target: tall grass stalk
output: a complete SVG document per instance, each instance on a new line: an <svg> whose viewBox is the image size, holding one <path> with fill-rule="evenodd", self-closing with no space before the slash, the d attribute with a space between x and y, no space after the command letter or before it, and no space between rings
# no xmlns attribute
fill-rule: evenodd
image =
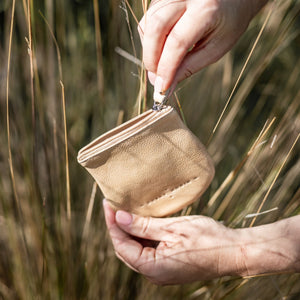
<svg viewBox="0 0 300 300"><path fill-rule="evenodd" d="M97 66L98 86L99 90L100 98L103 99L104 94L104 79L103 70L102 51L101 30L100 24L99 11L99 7L98 2L97 0L93 0L94 15L95 25L95 34L96 46L97 52L96 50L97 56Z"/></svg>
<svg viewBox="0 0 300 300"><path fill-rule="evenodd" d="M272 2L272 7L269 11L265 20L256 38L248 56L237 79L235 84L229 96L217 122L213 129L212 133L207 144L209 144L210 141L213 135L217 129L228 106L233 96L242 77L244 73L250 59L256 47L267 24L269 20L275 5L275 2Z"/></svg>
<svg viewBox="0 0 300 300"><path fill-rule="evenodd" d="M70 186L70 182L69 167L69 163L68 144L67 128L66 117L66 110L65 97L65 93L64 86L62 81L60 81L62 98L63 113L64 127L64 134L65 154L65 159L66 179L66 190L67 210L67 216L70 221L71 219L71 205Z"/></svg>
<svg viewBox="0 0 300 300"><path fill-rule="evenodd" d="M270 186L259 207L257 211L257 215L260 211L261 213L261 210L275 183L279 175L286 163L288 159L289 158L292 151L297 143L297 142L299 138L300 134L298 134L294 142L284 160L282 164L276 174ZM251 222L249 226L250 227L252 227L254 224L257 218L257 216L255 216Z"/></svg>
<svg viewBox="0 0 300 300"><path fill-rule="evenodd" d="M7 134L8 156L10 174L13 187L14 197L17 203L17 207L19 208L19 200L16 187L16 184L14 172L12 155L11 144L10 120L9 116L10 114L9 96L10 76L11 52L12 44L12 39L14 23L15 7L15 0L13 0L12 6L11 17L10 27L9 38L8 54L7 65L6 86L6 120Z"/></svg>

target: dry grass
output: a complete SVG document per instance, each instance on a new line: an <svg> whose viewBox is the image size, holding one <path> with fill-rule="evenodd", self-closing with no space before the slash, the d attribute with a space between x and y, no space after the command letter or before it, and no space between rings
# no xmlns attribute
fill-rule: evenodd
<svg viewBox="0 0 300 300"><path fill-rule="evenodd" d="M299 275L280 274L255 278L225 278L181 286L157 287L133 272L116 259L107 234L103 218L100 193L89 176L76 162L77 150L93 138L151 105L151 88L146 86L145 70L113 51L118 47L139 57L141 52L135 19L131 14L131 9L139 19L147 5L147 1L125 1L120 9L118 1L24 1L2 1L0 5L0 129L0 171L0 298L7 299L296 299L300 298ZM299 56L299 23L300 1L280 0L267 6L251 25L236 47L221 60L180 85L177 92L187 124L207 144L216 166L216 177L204 197L191 208L191 213L204 214L223 221L227 226L238 227L263 224L300 213L300 174L299 141L292 147L300 132ZM242 74L243 65L271 9L270 18ZM229 101L218 127L214 129L229 97ZM254 218L250 214L269 211Z"/></svg>

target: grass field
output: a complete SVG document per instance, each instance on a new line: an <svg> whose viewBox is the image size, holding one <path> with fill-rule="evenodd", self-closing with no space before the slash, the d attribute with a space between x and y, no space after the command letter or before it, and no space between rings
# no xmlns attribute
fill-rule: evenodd
<svg viewBox="0 0 300 300"><path fill-rule="evenodd" d="M2 0L0 4L0 241L0 298L7 299L295 299L300 299L300 274L277 274L270 276L250 278L225 278L179 286L160 287L154 285L130 270L116 258L106 231L102 208L102 195L87 172L76 162L77 151L94 138L151 106L152 87L146 84L145 73L142 67L119 54L121 49L141 60L141 48L132 11L139 20L143 14L142 1L121 2L117 1ZM288 0L271 1L253 21L236 46L219 61L179 85L176 94L180 102L188 126L206 145L215 163L216 175L208 191L188 212L192 214L203 214L214 218L233 228L259 225L300 214L300 142L296 140L300 132L300 17L300 1ZM258 212L266 212L262 215L248 216ZM253 53L249 55L256 41Z"/></svg>

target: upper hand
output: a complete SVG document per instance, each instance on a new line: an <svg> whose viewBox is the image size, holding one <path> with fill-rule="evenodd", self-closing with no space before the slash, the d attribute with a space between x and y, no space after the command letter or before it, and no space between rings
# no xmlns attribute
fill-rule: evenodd
<svg viewBox="0 0 300 300"><path fill-rule="evenodd" d="M170 88L171 84L174 86L180 81L188 77L208 65L216 61L220 58L231 48L246 29L250 21L255 14L266 1L266 0L190 0L153 0L148 10L140 22L138 27L143 46L143 60L146 68L149 72L149 78L152 84L155 84L155 89L159 92L163 92Z"/></svg>

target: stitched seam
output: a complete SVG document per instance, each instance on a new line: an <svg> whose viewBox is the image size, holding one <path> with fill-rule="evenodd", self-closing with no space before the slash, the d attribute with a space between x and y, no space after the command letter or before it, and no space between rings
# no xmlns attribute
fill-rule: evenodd
<svg viewBox="0 0 300 300"><path fill-rule="evenodd" d="M139 207L142 208L146 206L152 205L154 203L158 201L162 198L166 197L175 192L176 192L181 189L195 181L199 179L201 177L197 176L199 177L195 177L184 183L179 186L176 187L162 195L144 204Z"/></svg>

